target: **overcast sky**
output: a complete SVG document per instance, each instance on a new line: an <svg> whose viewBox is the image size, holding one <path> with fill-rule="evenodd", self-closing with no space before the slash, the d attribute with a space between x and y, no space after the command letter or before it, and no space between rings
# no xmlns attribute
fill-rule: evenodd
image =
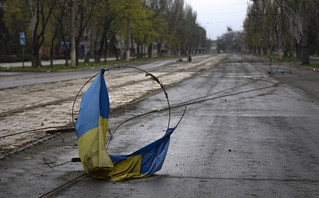
<svg viewBox="0 0 319 198"><path fill-rule="evenodd" d="M185 0L185 4L186 3L192 6L193 10L197 12L197 21L200 25L206 29L207 33L207 37L214 40L219 36L228 31L227 30L227 26L231 27L234 31L238 31L243 30L243 22L246 16L246 12L248 4L252 2L251 0Z"/></svg>

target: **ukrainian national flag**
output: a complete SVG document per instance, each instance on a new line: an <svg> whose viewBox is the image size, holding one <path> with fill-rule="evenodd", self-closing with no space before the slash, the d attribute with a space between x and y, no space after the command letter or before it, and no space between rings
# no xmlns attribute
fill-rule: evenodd
<svg viewBox="0 0 319 198"><path fill-rule="evenodd" d="M152 143L128 155L108 155L105 144L109 109L109 99L107 90L104 79L104 70L102 70L85 93L82 99L78 118L76 122L75 127L77 134L79 155L85 170L89 175L96 178L107 179L113 181L120 181L132 178L138 178L151 175L160 170L164 162L167 152L169 144L170 136L176 128L168 128L164 136Z"/></svg>

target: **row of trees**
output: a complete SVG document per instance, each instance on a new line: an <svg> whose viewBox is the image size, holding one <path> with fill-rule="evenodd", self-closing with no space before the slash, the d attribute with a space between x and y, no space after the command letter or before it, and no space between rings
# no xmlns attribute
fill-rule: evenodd
<svg viewBox="0 0 319 198"><path fill-rule="evenodd" d="M207 42L206 39L206 32L196 21L197 15L189 5L185 4L184 0L5 0L0 2L2 5L0 8L0 24L1 28L0 35L1 54L10 54L17 53L19 44L19 32L25 32L27 45L26 48L32 53L32 64L35 68L41 66L40 49L45 46L50 48L51 63L54 56L54 52L57 46L63 46L66 57L66 65L68 65L68 60L70 57L72 67L77 65L81 48L79 47L84 44L85 60L88 61L90 57L94 57L96 62L100 61L107 49L113 51L117 58L122 55L126 51L127 57L134 46L138 56L142 56L143 46L148 46L148 56L153 57L154 47L157 47L159 52L164 52L160 49L166 49L168 54L172 52L181 53L189 53L205 46ZM117 50L121 48L125 50Z"/></svg>
<svg viewBox="0 0 319 198"><path fill-rule="evenodd" d="M252 4L248 7L247 14L244 24L244 28L249 49L257 53L269 53L274 50L278 50L280 56L296 56L302 59L303 63L309 63L309 54L319 54L319 0L302 0L298 1L294 0L254 0Z"/></svg>

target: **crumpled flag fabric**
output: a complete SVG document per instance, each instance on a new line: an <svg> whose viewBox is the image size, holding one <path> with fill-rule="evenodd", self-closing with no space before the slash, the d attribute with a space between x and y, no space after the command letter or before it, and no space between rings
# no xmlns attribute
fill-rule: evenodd
<svg viewBox="0 0 319 198"><path fill-rule="evenodd" d="M164 136L150 144L128 155L109 155L106 148L106 134L110 104L107 89L104 78L104 70L101 70L101 72L96 78L83 96L80 107L79 115L75 124L76 133L77 133L79 155L85 170L91 177L113 181L121 181L133 178L139 178L151 175L160 170L164 162L167 152L169 146L170 136L176 128L168 128Z"/></svg>

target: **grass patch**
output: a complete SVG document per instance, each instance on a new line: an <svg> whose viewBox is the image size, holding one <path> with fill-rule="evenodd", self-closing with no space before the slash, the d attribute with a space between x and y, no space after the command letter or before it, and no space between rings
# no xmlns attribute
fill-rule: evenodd
<svg viewBox="0 0 319 198"><path fill-rule="evenodd" d="M296 57L290 57L284 56L283 59L280 59L278 54L271 54L269 55L265 55L263 56L269 57L274 60L286 62L296 62L300 61L300 59Z"/></svg>
<svg viewBox="0 0 319 198"><path fill-rule="evenodd" d="M313 63L309 65L303 65L301 66L308 67L314 68L319 70L319 63Z"/></svg>
<svg viewBox="0 0 319 198"><path fill-rule="evenodd" d="M281 60L279 59L279 55L275 54L272 54L268 55L263 55L268 58L269 57L273 60L287 62L296 62L298 66L299 65L303 67L314 68L319 70L319 63L314 63L307 65L303 65L301 64L301 60L299 58L295 57L283 57L283 60ZM311 56L313 56L312 54Z"/></svg>
<svg viewBox="0 0 319 198"><path fill-rule="evenodd" d="M16 67L0 67L0 71L26 71L35 72L54 71L73 70L84 68L89 68L106 66L110 66L118 64L122 64L127 63L126 60L121 60L115 61L117 60L112 60L105 62L101 59L102 60L98 63L92 62L87 63L83 62L79 62L78 66L74 67L70 67L70 60L68 67L63 64L56 64L51 67L52 66L44 66L37 68L28 66L23 68L22 66ZM131 59L129 63L145 61L152 60L157 60L166 58L168 57L156 57L154 58L137 58Z"/></svg>

